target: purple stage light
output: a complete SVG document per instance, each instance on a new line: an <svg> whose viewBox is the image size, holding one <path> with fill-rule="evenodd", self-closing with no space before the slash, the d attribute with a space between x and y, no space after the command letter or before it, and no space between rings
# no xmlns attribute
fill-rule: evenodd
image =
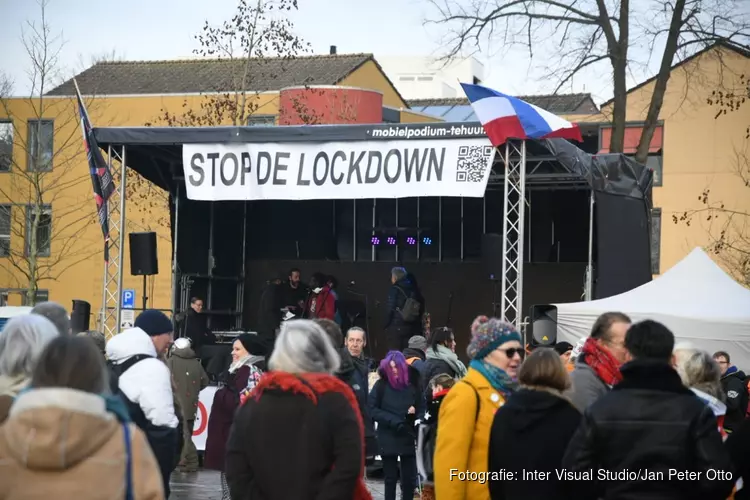
<svg viewBox="0 0 750 500"><path fill-rule="evenodd" d="M378 237L374 236L371 239L372 246L373 245L379 245L380 243L380 241Z"/></svg>
<svg viewBox="0 0 750 500"><path fill-rule="evenodd" d="M390 236L387 239L387 243L390 245L396 245L396 240L394 237Z"/></svg>
<svg viewBox="0 0 750 500"><path fill-rule="evenodd" d="M415 238L411 237L407 237L407 244L412 246L417 244Z"/></svg>

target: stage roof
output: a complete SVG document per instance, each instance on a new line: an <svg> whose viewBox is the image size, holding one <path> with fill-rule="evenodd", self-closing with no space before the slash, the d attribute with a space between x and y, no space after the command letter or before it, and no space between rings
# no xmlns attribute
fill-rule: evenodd
<svg viewBox="0 0 750 500"><path fill-rule="evenodd" d="M479 123L443 122L410 124L282 126L266 127L111 127L93 129L100 148L106 152L109 146L120 148L125 145L127 166L163 189L173 191L176 182L183 183L182 144L321 142L419 140L437 141L484 137L484 131ZM650 197L652 171L621 154L612 154L592 156L564 139L550 139L541 141L528 141L527 162L527 185L553 189L557 186L570 185L641 199ZM503 175L503 163L496 161L489 183L500 181ZM413 137L397 136L402 133L413 133Z"/></svg>

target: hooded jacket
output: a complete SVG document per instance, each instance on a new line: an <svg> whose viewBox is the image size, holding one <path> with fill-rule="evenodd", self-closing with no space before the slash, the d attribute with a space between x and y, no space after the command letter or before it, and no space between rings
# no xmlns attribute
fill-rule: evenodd
<svg viewBox="0 0 750 500"><path fill-rule="evenodd" d="M65 388L34 389L20 395L13 406L7 421L0 429L0 496L5 500L17 500L35 498L47 498L93 500L106 500L124 497L126 482L123 424L107 411L104 399L97 395ZM165 498L156 460L142 432L132 424L124 424L129 426L131 445L132 492L134 500L161 500Z"/></svg>
<svg viewBox="0 0 750 500"><path fill-rule="evenodd" d="M514 500L543 499L553 500L575 498L565 490L566 482L557 480L557 472L561 467L562 459L569 442L581 420L581 413L564 396L542 389L523 389L513 394L506 404L497 411L492 424L489 453L489 472L511 471L518 480L513 481L492 481L489 486L492 499ZM532 471L546 475L537 476L537 480L523 480L523 471Z"/></svg>
<svg viewBox="0 0 750 500"><path fill-rule="evenodd" d="M748 403L748 392L745 381L746 377L745 373L734 366L730 366L720 380L726 396L726 414L724 424L726 430L730 432L739 427L745 419Z"/></svg>
<svg viewBox="0 0 750 500"><path fill-rule="evenodd" d="M186 421L195 419L195 416L199 399L199 393L207 386L209 381L206 373L195 353L191 347L186 347L181 349L175 348L166 362L172 375L176 391L176 396L182 413L181 417Z"/></svg>

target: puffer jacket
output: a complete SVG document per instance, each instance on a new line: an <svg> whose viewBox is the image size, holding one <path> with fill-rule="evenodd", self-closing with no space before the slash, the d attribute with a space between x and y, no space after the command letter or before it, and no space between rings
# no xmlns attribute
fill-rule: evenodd
<svg viewBox="0 0 750 500"><path fill-rule="evenodd" d="M43 498L93 500L107 500L124 497L126 482L124 425L128 426L130 439L133 500L163 500L165 496L157 463L144 435L134 424L121 424L114 415L107 412L104 399L100 396L65 388L45 388L31 390L20 395L14 403L7 421L0 429L0 498L11 500Z"/></svg>

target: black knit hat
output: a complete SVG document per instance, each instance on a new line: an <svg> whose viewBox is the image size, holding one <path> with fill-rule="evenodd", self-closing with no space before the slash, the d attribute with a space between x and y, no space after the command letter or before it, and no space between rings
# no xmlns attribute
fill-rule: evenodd
<svg viewBox="0 0 750 500"><path fill-rule="evenodd" d="M145 332L150 336L156 336L164 334L172 333L174 329L172 322L164 313L158 310L145 310L135 319L135 327L139 328Z"/></svg>
<svg viewBox="0 0 750 500"><path fill-rule="evenodd" d="M267 347L265 342L257 334L243 333L237 336L237 338L248 353L252 355L261 356L265 356L267 352Z"/></svg>
<svg viewBox="0 0 750 500"><path fill-rule="evenodd" d="M558 354L559 355L565 354L567 352L572 350L573 349L573 345L568 342L564 341L563 341L556 343L553 348Z"/></svg>

